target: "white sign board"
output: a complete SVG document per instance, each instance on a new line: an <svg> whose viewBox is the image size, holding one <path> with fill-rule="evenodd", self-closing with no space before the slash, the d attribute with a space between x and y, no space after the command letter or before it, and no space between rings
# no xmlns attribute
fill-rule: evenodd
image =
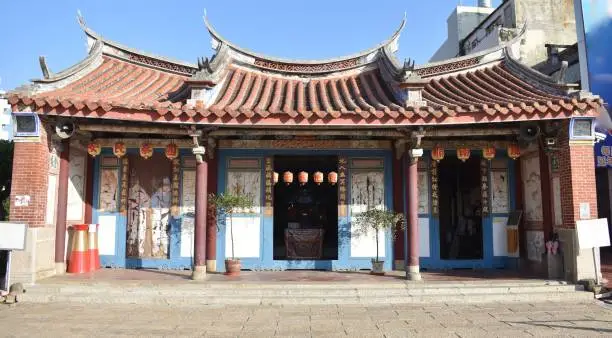
<svg viewBox="0 0 612 338"><path fill-rule="evenodd" d="M608 223L606 217L601 219L581 220L576 222L576 226L579 248L580 250L593 248L610 246L610 239L608 229Z"/></svg>
<svg viewBox="0 0 612 338"><path fill-rule="evenodd" d="M25 250L26 240L27 224L4 222L0 222L0 250Z"/></svg>

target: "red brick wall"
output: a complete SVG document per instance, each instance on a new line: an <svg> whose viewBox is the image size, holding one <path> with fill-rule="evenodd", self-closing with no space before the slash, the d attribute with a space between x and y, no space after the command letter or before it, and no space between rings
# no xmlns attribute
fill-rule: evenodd
<svg viewBox="0 0 612 338"><path fill-rule="evenodd" d="M580 203L590 203L590 212L591 218L597 218L597 203L596 192L595 169L594 151L592 142L580 143L578 142L570 143L569 138L569 119L564 125L559 141L560 150L558 153L559 157L559 171L561 190L561 202L563 218L563 228L575 228L575 222L580 219L579 214Z"/></svg>
<svg viewBox="0 0 612 338"><path fill-rule="evenodd" d="M46 223L45 221L46 211L48 175L49 171L49 142L45 128L41 125L41 138L40 142L34 143L15 143L14 150L13 168L12 177L12 186L10 200L10 221L26 223L30 227L44 227ZM30 195L30 201L28 206L15 206L15 195Z"/></svg>

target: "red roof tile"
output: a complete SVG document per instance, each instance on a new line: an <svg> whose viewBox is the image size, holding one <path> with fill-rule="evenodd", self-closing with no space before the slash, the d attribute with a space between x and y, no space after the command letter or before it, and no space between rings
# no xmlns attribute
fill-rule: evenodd
<svg viewBox="0 0 612 338"><path fill-rule="evenodd" d="M539 115L556 117L571 116L577 110L581 111L598 108L601 103L599 99L574 99L559 90L534 85L513 72L504 62L491 66L454 75L431 78L425 84L422 95L427 104L423 107L406 106L394 93L398 91L384 81L378 69L347 75L332 77L310 77L302 78L272 75L261 72L230 65L225 76L229 77L213 103L207 108L186 106L185 102L172 102L173 95L182 89L189 77L147 67L103 55L103 61L98 67L81 78L62 88L33 95L15 93L8 98L12 104L35 105L37 110L44 113L67 114L74 116L87 116L100 109L105 112L131 110L147 113L151 120L160 119L167 121L214 121L226 119L242 120L255 119L299 119L332 121L336 119L364 120L385 119L399 122L406 120L411 123L442 121L447 118L468 115L500 116L509 120ZM124 118L116 113L113 118Z"/></svg>

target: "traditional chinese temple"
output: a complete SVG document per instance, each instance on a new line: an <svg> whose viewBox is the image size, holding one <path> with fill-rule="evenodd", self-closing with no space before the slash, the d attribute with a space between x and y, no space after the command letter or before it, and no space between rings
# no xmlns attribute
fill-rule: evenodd
<svg viewBox="0 0 612 338"><path fill-rule="evenodd" d="M395 58L403 22L390 38L362 53L326 60L290 60L265 56L238 46L224 38L206 21L215 55L189 63L152 55L102 37L79 19L87 39L88 55L72 67L54 74L41 58L43 77L8 93L14 114L21 116L23 132L16 132L11 201L11 220L29 223L28 251L15 257L24 264L13 276L34 279L64 271L71 224L98 223L99 250L103 267L194 269L194 278L200 278L206 271L223 271L225 258L240 257L243 269L258 270L312 269L337 270L368 270L377 251L388 269L407 269L409 278L418 279L422 269L475 268L511 268L524 264L539 269L543 245L553 231L559 234L566 254L566 275L574 279L583 261L573 248L575 221L584 202L591 215L596 215L593 122L602 104L601 99L524 66L518 58L522 35L501 46L468 56L422 66ZM406 228L395 238L390 230L379 234L377 247L374 233L357 233L351 223L359 213L378 206L406 214ZM240 193L251 197L254 207L235 211L232 222L233 234L207 201L209 193Z"/></svg>

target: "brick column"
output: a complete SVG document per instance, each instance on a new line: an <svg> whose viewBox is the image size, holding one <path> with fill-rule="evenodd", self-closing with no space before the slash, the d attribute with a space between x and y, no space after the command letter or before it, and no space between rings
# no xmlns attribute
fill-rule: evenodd
<svg viewBox="0 0 612 338"><path fill-rule="evenodd" d="M408 261L406 265L406 277L408 280L419 281L421 278L419 263L419 246L418 223L418 159L420 155L416 156L416 150L412 149L406 157L407 162L406 167L406 178L407 182L406 197L407 202L405 216L407 224L408 240L409 251L408 252Z"/></svg>
<svg viewBox="0 0 612 338"><path fill-rule="evenodd" d="M65 139L62 143L62 151L60 157L60 168L58 180L58 190L57 199L56 220L55 243L55 265L57 274L63 274L66 272L65 255L66 228L67 209L68 189L68 185L70 166L69 158L70 154L70 141Z"/></svg>
<svg viewBox="0 0 612 338"><path fill-rule="evenodd" d="M565 279L575 281L588 278L595 278L592 253L590 249L579 251L575 230L576 221L580 220L580 203L589 203L590 218L597 218L597 207L594 152L593 141L569 141L569 119L564 124L559 141L560 150L558 152L560 175L561 204L563 225L555 228L559 235L561 243L561 247L564 257Z"/></svg>
<svg viewBox="0 0 612 338"><path fill-rule="evenodd" d="M10 202L10 222L16 222L27 223L29 228L45 227L46 223L47 192L49 163L49 146L45 130L41 127L41 142L23 143L19 142L15 143L13 161ZM20 206L16 205L16 198L20 199ZM29 196L29 201L26 205L24 201Z"/></svg>
<svg viewBox="0 0 612 338"><path fill-rule="evenodd" d="M28 226L26 247L25 251L13 251L11 269L11 281L16 282L33 283L40 278L48 277L55 274L54 250L55 244L55 232L53 219L46 220L51 148L50 133L41 122L40 127L40 140L28 142L16 142L14 146L14 152L12 174L12 184L10 198L10 214L9 218L10 222L24 223ZM51 191L50 197L55 197L55 191Z"/></svg>
<svg viewBox="0 0 612 338"><path fill-rule="evenodd" d="M197 160L196 169L196 188L194 240L194 263L192 279L197 280L205 279L206 275L206 221L208 196L207 185L207 178L208 164L204 155L204 147L198 147L193 150Z"/></svg>

